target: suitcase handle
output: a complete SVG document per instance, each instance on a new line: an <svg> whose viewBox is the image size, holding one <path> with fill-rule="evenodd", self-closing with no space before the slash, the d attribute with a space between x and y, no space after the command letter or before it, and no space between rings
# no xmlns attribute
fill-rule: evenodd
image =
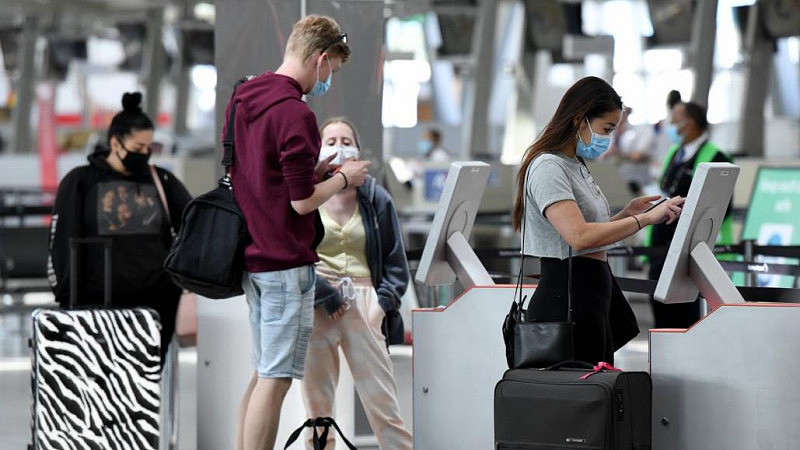
<svg viewBox="0 0 800 450"><path fill-rule="evenodd" d="M70 266L69 270L70 284L70 288L69 309L74 309L77 295L77 279L78 265L77 248L82 245L99 244L103 246L104 254L104 307L111 307L111 252L112 240L109 238L69 238L70 256Z"/></svg>
<svg viewBox="0 0 800 450"><path fill-rule="evenodd" d="M587 369L592 370L595 366L589 363L582 361L569 360L567 361L563 361L559 363L550 366L540 370L556 370L569 367L574 368Z"/></svg>

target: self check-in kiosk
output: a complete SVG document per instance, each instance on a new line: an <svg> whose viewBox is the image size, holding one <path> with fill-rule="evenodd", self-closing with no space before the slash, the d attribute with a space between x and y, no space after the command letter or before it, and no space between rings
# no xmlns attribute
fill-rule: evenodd
<svg viewBox="0 0 800 450"><path fill-rule="evenodd" d="M504 345L501 338L500 325L513 297L514 286L496 285L470 246L469 239L490 172L490 165L480 162L455 162L450 167L416 275L416 281L428 285L451 284L458 280L467 290L445 308L420 309L413 311L413 392L415 449L480 449L493 448L493 388L506 368Z"/></svg>
<svg viewBox="0 0 800 450"><path fill-rule="evenodd" d="M695 170L691 185L654 294L656 300L666 303L679 303L694 302L699 291L712 309L723 303L743 303L744 300L713 254L712 250L733 193L739 171L738 167L728 163L702 163Z"/></svg>
<svg viewBox="0 0 800 450"><path fill-rule="evenodd" d="M468 238L472 230L484 190L488 181L490 165L482 162L457 162L452 164L446 179L439 206L435 214L431 230L423 252L415 278L417 282L428 285L451 284L456 282L456 274L464 287L495 284L469 245Z"/></svg>
<svg viewBox="0 0 800 450"><path fill-rule="evenodd" d="M693 301L699 292L708 302L712 312L688 330L650 330L649 362L653 383L653 450L695 449L790 449L800 442L800 390L795 387L800 373L800 304L745 303L711 251L735 185L739 168L728 163L706 163L698 165L655 295L661 302L674 303ZM445 308L414 310L414 436L417 449L493 448L493 388L506 369L500 326L513 296L514 286L494 285L468 247L469 232L474 215L457 213L466 199L477 203L475 187L481 170L468 171L469 164L455 163L449 174L425 252L429 257L417 273L417 282L448 283L457 277L468 289ZM460 185L470 186L470 194L458 196ZM454 224L454 218L468 222ZM526 286L529 294L535 286ZM474 175L473 183L465 181Z"/></svg>
<svg viewBox="0 0 800 450"><path fill-rule="evenodd" d="M736 183L738 167L725 163L705 163L698 166L655 293L656 299L665 303L689 302L695 300L698 290L713 311L687 330L650 330L650 369L653 382L653 450L690 449L727 449L736 450L796 448L800 433L800 389L795 388L800 372L800 304L746 303L711 251ZM767 302L769 298L758 299Z"/></svg>

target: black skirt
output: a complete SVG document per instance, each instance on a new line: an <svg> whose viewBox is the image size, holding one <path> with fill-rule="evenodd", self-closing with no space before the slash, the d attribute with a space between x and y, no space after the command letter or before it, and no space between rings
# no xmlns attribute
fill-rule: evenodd
<svg viewBox="0 0 800 450"><path fill-rule="evenodd" d="M612 296L617 291L612 273L607 262L585 257L572 257L572 303L574 330L574 345L575 359L594 364L603 361L613 364L614 352L615 348L610 321L610 308ZM553 258L541 258L541 277L527 309L527 320L544 322L565 321L567 316L567 303L568 259L561 260Z"/></svg>

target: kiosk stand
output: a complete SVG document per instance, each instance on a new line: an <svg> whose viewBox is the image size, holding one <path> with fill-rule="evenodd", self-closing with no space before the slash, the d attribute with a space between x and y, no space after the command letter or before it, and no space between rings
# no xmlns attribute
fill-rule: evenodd
<svg viewBox="0 0 800 450"><path fill-rule="evenodd" d="M416 276L416 281L429 286L454 283L457 279L467 290L445 308L413 310L414 361L413 366L414 448L433 450L468 449L488 449L494 447L493 404L494 386L506 369L505 350L500 328L514 295L514 286L496 286L468 242L489 175L490 165L480 162L456 162L451 165ZM532 288L526 287L525 294L532 294Z"/></svg>
<svg viewBox="0 0 800 450"><path fill-rule="evenodd" d="M800 372L800 304L767 304L750 303L741 305L723 305L688 330L650 330L650 369L653 383L652 450L698 449L752 450L757 449L795 449L800 441L800 390L797 386Z"/></svg>
<svg viewBox="0 0 800 450"><path fill-rule="evenodd" d="M710 249L715 240L738 175L738 167L725 163L705 163L698 166L661 275L655 293L656 299L665 303L692 302L699 291L714 311L687 330L650 330L650 367L653 384L653 450L714 449L739 450L796 448L800 435L800 389L794 388L800 375L800 305L759 303L744 304L743 298L723 270Z"/></svg>

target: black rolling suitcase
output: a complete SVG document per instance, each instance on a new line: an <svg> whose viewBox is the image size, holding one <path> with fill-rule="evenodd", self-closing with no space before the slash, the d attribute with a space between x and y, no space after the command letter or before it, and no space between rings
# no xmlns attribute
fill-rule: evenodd
<svg viewBox="0 0 800 450"><path fill-rule="evenodd" d="M77 245L93 244L104 246L105 282L105 309L40 309L33 312L32 351L32 449L157 449L159 444L160 372L160 333L157 312L144 308L110 309L111 255L111 240L99 238L70 240L70 304L76 304Z"/></svg>
<svg viewBox="0 0 800 450"><path fill-rule="evenodd" d="M577 362L561 363L548 369L509 369L495 387L494 414L495 450L551 450L556 449L573 450L645 450L651 448L651 378L646 372L626 372L593 368L588 364Z"/></svg>

